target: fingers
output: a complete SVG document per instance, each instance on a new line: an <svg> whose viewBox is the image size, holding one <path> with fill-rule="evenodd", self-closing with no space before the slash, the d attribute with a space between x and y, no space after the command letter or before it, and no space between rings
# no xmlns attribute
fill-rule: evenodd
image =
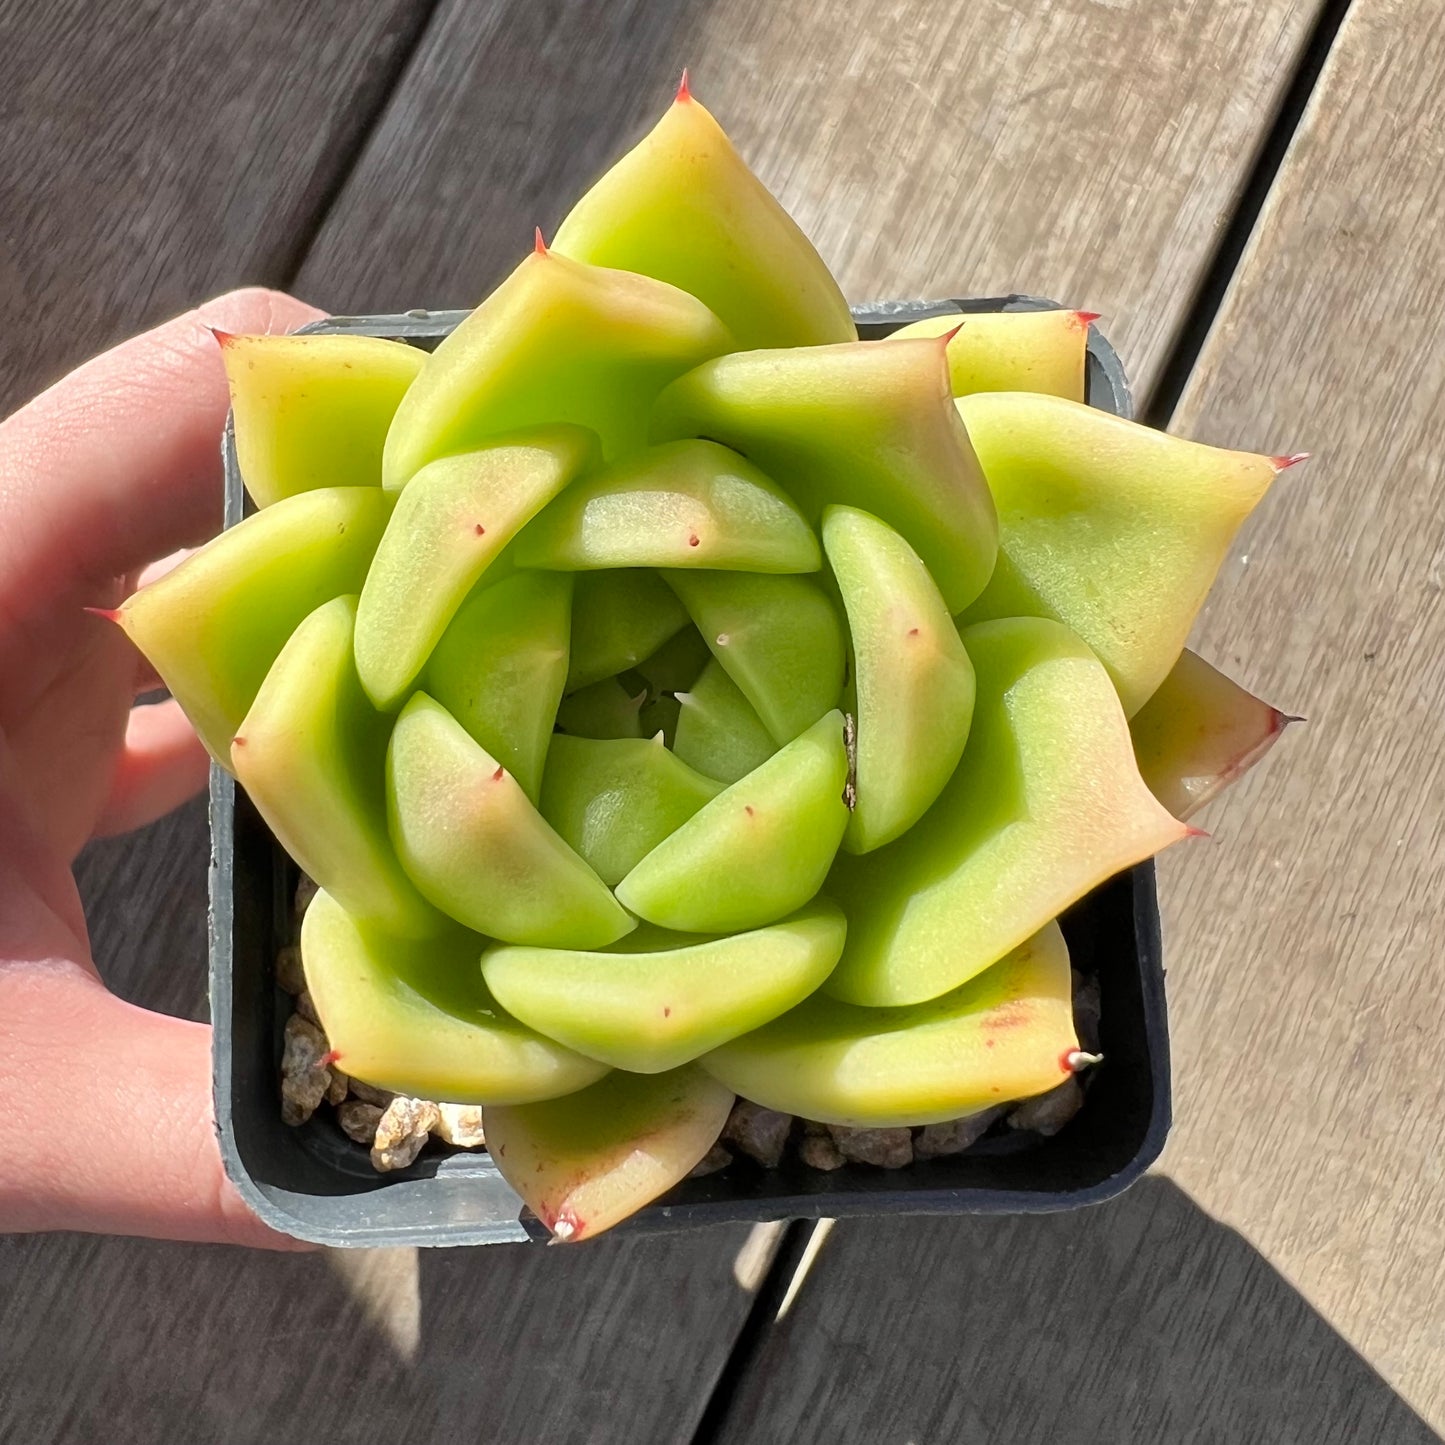
<svg viewBox="0 0 1445 1445"><path fill-rule="evenodd" d="M218 528L221 514L220 437L228 405L228 388L218 348L207 327L252 333L289 331L322 314L301 302L272 290L254 289L232 292L106 352L67 376L0 426L0 511L7 519L0 547L0 602L22 613L78 577L97 582L130 572L175 549L202 541Z"/></svg>
<svg viewBox="0 0 1445 1445"><path fill-rule="evenodd" d="M210 1087L209 1028L149 1013L111 996L98 981L62 959L0 962L0 1088L7 1102L0 1114L0 1230L27 1231L65 1229L290 1249L307 1247L270 1230L253 1216L224 1174L213 1123Z"/></svg>
<svg viewBox="0 0 1445 1445"><path fill-rule="evenodd" d="M102 837L130 831L151 823L193 797L205 787L209 773L209 757L177 702L171 700L132 707L123 744L109 794L95 824L95 836Z"/></svg>

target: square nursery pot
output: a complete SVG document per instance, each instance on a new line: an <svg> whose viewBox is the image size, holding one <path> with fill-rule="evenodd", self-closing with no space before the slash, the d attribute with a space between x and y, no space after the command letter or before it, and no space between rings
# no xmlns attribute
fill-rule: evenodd
<svg viewBox="0 0 1445 1445"><path fill-rule="evenodd" d="M486 1156L430 1144L409 1170L374 1173L365 1147L349 1140L328 1113L292 1129L280 1120L279 1063L289 1000L275 982L273 960L289 935L297 871L231 777L213 765L211 778L210 969L215 1110L226 1171L254 1210L274 1228L301 1239L339 1246L472 1245L547 1239L547 1234ZM824 1174L789 1158L773 1171L742 1158L718 1173L686 1181L619 1227L634 1233L740 1222L847 1216L1061 1211L1107 1200L1130 1186L1158 1158L1170 1124L1170 1077L1164 981L1154 869L1145 863L1098 888L1061 920L1075 967L1098 981L1104 1065L1088 1076L1085 1103L1073 1120L1051 1139L998 1127L962 1154L889 1170L854 1163ZM854 310L862 337L874 339L923 316L1013 309L1050 309L1054 303L1021 296L880 304ZM403 315L328 319L306 330L400 338L430 350L467 314L413 311ZM1132 412L1129 388L1117 355L1096 329L1091 329L1087 357L1088 403L1124 416ZM242 517L245 499L229 424L224 441L227 526Z"/></svg>

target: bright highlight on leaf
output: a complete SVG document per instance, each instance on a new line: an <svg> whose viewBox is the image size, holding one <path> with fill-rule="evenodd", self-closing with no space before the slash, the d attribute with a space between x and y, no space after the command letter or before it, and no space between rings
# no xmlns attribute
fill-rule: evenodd
<svg viewBox="0 0 1445 1445"><path fill-rule="evenodd" d="M303 491L336 486L381 486L383 445L394 413L425 362L426 353L403 342L354 335L217 335L231 390L238 465L248 492L260 508Z"/></svg>
<svg viewBox="0 0 1445 1445"><path fill-rule="evenodd" d="M1107 667L1130 716L1142 707L1174 665L1235 533L1281 470L1271 458L1203 446L1060 398L1018 393L965 396L957 403L999 508L1000 559L988 587L963 617L968 622L1023 616L1052 617L1073 629Z"/></svg>
<svg viewBox="0 0 1445 1445"><path fill-rule="evenodd" d="M953 314L921 320L899 329L891 339L948 336L947 355L951 389L955 398L978 392L1034 392L1050 394L1082 403L1085 399L1086 359L1090 314L1064 310Z"/></svg>

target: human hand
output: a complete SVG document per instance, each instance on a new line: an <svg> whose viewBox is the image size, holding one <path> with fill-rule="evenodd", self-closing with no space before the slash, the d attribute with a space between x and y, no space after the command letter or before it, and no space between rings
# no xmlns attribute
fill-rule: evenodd
<svg viewBox="0 0 1445 1445"><path fill-rule="evenodd" d="M281 293L252 289L230 293L86 363L0 425L0 1100L0 1230L69 1229L280 1247L293 1245L255 1220L224 1176L213 1124L208 1027L147 1012L110 995L98 977L71 865L87 839L128 831L162 816L205 785L208 768L204 751L175 702L132 706L156 681L123 633L83 609L116 605L158 559L212 537L221 521L220 437L229 399L220 354L207 326L238 333L289 331L322 314Z"/></svg>

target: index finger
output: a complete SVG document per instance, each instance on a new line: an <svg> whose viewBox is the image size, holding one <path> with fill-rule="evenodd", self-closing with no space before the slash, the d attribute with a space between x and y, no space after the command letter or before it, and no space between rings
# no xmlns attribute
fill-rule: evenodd
<svg viewBox="0 0 1445 1445"><path fill-rule="evenodd" d="M204 540L218 530L221 514L220 437L230 399L218 346L208 328L245 333L275 333L294 329L324 314L284 293L253 287L229 293L114 348L78 368L0 425L0 513L6 520L0 539L0 600L29 609L60 586L121 576L177 548Z"/></svg>

